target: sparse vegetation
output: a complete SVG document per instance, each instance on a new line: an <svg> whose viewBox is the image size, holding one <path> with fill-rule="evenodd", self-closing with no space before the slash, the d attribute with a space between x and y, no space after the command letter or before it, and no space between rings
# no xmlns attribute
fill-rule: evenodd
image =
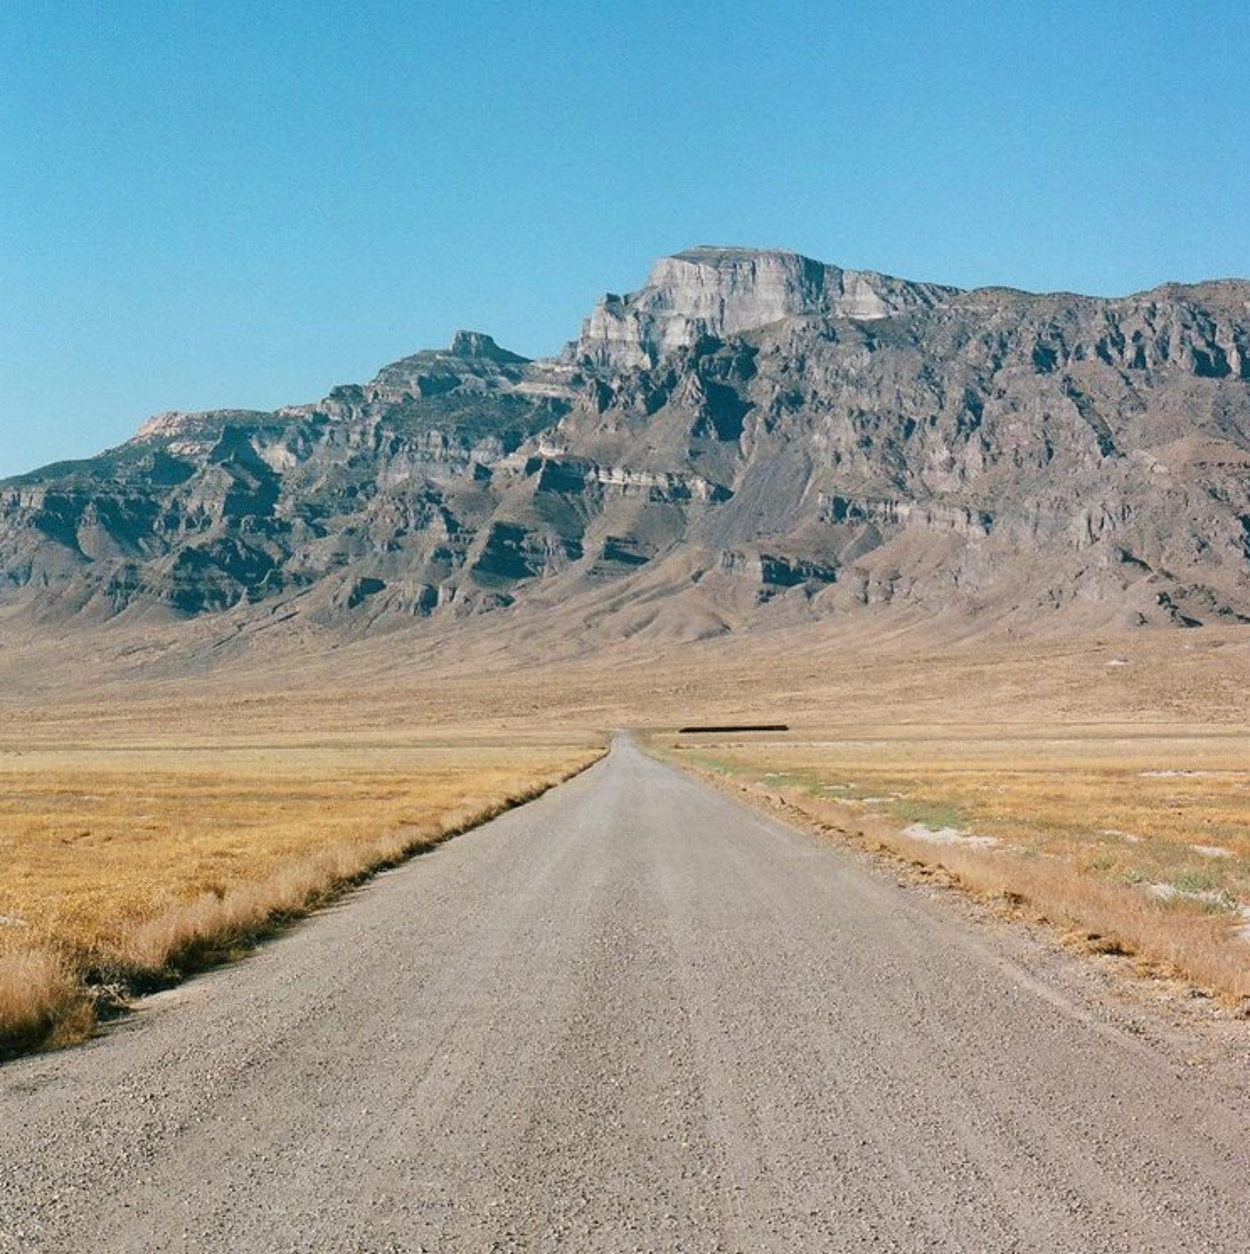
<svg viewBox="0 0 1250 1254"><path fill-rule="evenodd" d="M1235 998L1250 997L1250 775L1241 734L1136 735L1082 729L988 736L909 731L855 738L808 729L785 738L697 743L676 736L663 740L674 759L728 774L754 792L770 796L824 827L884 848L919 870L1028 909L1061 925L1073 939L1100 952L1123 952L1180 972L1203 986Z"/></svg>
<svg viewBox="0 0 1250 1254"><path fill-rule="evenodd" d="M95 1008L137 989L152 987L230 955L362 878L541 791L591 762L599 751L595 737L551 735L524 740L454 735L437 742L310 745L142 747L0 750L0 851L6 871L0 883L0 1052L78 1038L91 1029Z"/></svg>

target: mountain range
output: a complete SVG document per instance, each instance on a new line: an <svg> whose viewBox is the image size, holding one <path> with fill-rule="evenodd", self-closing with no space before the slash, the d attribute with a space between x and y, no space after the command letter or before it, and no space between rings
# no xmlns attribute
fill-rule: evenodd
<svg viewBox="0 0 1250 1254"><path fill-rule="evenodd" d="M229 617L236 623L292 621L342 636L489 615L500 625L536 610L596 639L687 640L765 629L770 623L865 624L881 613L1009 632L1250 622L1250 281L1168 285L1120 299L951 287L838 268L786 251L703 246L658 261L639 291L605 295L558 357L529 361L474 331L386 366L368 383L337 386L322 401L276 409L161 413L119 448L0 482L0 613L8 638L36 629Z"/></svg>

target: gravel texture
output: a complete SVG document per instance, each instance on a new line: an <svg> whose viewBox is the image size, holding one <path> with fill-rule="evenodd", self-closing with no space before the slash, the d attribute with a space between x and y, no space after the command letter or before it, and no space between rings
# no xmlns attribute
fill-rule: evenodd
<svg viewBox="0 0 1250 1254"><path fill-rule="evenodd" d="M0 1250L41 1251L955 1251L1244 1252L1250 1231L1250 1098L1235 1069L1187 1065L1171 1034L1146 1032L1047 960L1040 945L963 922L946 906L647 758L623 739L608 758L565 786L393 872L244 961L150 1000L121 1026L86 1047L0 1067Z"/></svg>

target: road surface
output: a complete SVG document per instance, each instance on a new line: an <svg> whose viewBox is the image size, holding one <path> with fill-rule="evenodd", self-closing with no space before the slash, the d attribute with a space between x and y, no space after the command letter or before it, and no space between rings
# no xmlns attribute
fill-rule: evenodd
<svg viewBox="0 0 1250 1254"><path fill-rule="evenodd" d="M119 1028L83 1048L0 1066L0 1251L523 1251L1115 1251L1212 1254L1250 1249L1250 1101L1234 1070L1187 1066L1170 1035L1142 1031L1090 993L1093 981L1063 980L1035 943L963 921L955 910L653 761L624 740L607 759L565 786L391 873L242 962L153 999Z"/></svg>

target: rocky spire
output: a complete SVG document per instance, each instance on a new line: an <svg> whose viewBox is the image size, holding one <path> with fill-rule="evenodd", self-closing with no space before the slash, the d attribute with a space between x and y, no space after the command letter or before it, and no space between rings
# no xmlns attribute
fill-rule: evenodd
<svg viewBox="0 0 1250 1254"><path fill-rule="evenodd" d="M454 356L469 359L482 358L501 363L524 364L528 359L500 347L490 335L481 332L466 330L459 330L454 334L449 351Z"/></svg>

